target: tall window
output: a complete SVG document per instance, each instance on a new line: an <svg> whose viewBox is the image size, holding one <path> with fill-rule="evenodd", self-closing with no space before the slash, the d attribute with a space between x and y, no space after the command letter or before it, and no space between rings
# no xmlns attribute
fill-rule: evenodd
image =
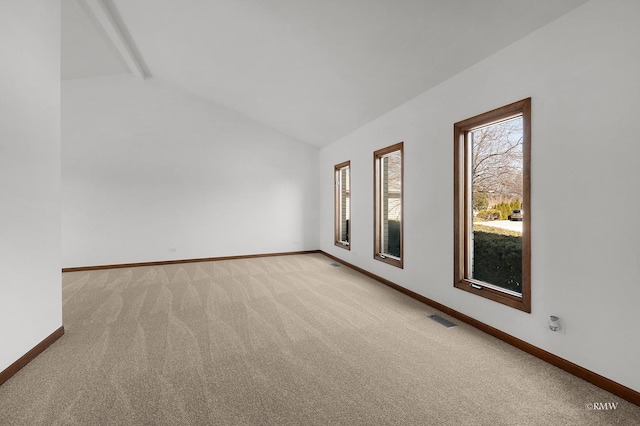
<svg viewBox="0 0 640 426"><path fill-rule="evenodd" d="M454 124L454 179L455 267L454 286L461 289L530 313L530 241L531 219L530 186L531 99L529 98Z"/></svg>
<svg viewBox="0 0 640 426"><path fill-rule="evenodd" d="M374 250L374 258L401 268L403 267L403 207L402 203L403 177L403 142L374 152L374 178L375 204L374 221L375 225Z"/></svg>
<svg viewBox="0 0 640 426"><path fill-rule="evenodd" d="M350 212L351 208L350 197L350 161L339 164L334 167L335 185L335 229L334 236L335 245L350 250Z"/></svg>

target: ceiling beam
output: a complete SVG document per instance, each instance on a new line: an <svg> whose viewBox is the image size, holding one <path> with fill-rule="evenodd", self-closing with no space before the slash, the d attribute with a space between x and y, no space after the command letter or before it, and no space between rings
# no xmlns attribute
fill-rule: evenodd
<svg viewBox="0 0 640 426"><path fill-rule="evenodd" d="M110 40L115 46L118 52L126 63L133 74L142 79L145 78L144 72L140 64L123 35L121 31L103 0L86 0L87 5L108 36Z"/></svg>

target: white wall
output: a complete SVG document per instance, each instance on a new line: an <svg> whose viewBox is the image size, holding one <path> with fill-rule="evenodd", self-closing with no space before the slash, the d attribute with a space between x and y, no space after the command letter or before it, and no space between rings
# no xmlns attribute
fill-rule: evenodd
<svg viewBox="0 0 640 426"><path fill-rule="evenodd" d="M5 369L62 325L60 255L60 3L48 0L16 0L0 2L0 150L0 372Z"/></svg>
<svg viewBox="0 0 640 426"><path fill-rule="evenodd" d="M205 100L164 84L155 79L139 80L127 73L113 76L63 81L62 88L62 240L63 266L68 267L280 252L317 249L317 176L318 150Z"/></svg>
<svg viewBox="0 0 640 426"><path fill-rule="evenodd" d="M321 249L425 296L640 392L640 333L640 284L640 223L639 219L640 147L636 125L640 116L640 3L636 0L594 0L329 146L320 152L321 198ZM453 123L530 96L532 100L532 314L527 314L453 288ZM372 151L404 140L405 144L405 264L404 271L373 260ZM333 246L333 165L351 159L352 173L352 244L350 252ZM566 334L550 332L546 327L549 315L559 315L566 328Z"/></svg>

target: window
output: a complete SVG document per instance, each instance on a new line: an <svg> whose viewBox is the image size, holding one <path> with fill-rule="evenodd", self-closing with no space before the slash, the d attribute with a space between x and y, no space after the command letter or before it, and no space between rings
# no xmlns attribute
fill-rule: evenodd
<svg viewBox="0 0 640 426"><path fill-rule="evenodd" d="M454 124L454 239L455 264L454 279L455 287L530 313L530 246L531 214L530 189L531 99L529 98Z"/></svg>
<svg viewBox="0 0 640 426"><path fill-rule="evenodd" d="M350 198L350 161L336 165L334 168L335 184L335 231L334 236L335 245L350 250L350 211L351 207Z"/></svg>
<svg viewBox="0 0 640 426"><path fill-rule="evenodd" d="M374 258L401 268L403 267L402 257L403 253L403 197L402 193L403 185L403 142L374 152L374 197L375 203L374 222L375 226L374 239Z"/></svg>

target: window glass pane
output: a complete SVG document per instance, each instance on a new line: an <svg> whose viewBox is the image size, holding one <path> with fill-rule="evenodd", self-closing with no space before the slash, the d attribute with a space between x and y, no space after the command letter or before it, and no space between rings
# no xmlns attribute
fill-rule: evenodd
<svg viewBox="0 0 640 426"><path fill-rule="evenodd" d="M338 170L338 189L339 193L338 198L338 229L339 241L342 242L348 243L350 239L350 168L348 166Z"/></svg>
<svg viewBox="0 0 640 426"><path fill-rule="evenodd" d="M381 203L380 208L381 228L380 232L381 240L381 253L387 255L399 258L401 257L401 226L402 210L401 200L402 188L401 151L396 151L382 157L380 163L380 173Z"/></svg>
<svg viewBox="0 0 640 426"><path fill-rule="evenodd" d="M522 205L523 195L523 120L521 116L470 131L468 140L471 158L469 176L471 184L471 202L467 204L472 221L469 238L468 255L470 278L487 283L517 294L522 294L522 229L526 206Z"/></svg>

